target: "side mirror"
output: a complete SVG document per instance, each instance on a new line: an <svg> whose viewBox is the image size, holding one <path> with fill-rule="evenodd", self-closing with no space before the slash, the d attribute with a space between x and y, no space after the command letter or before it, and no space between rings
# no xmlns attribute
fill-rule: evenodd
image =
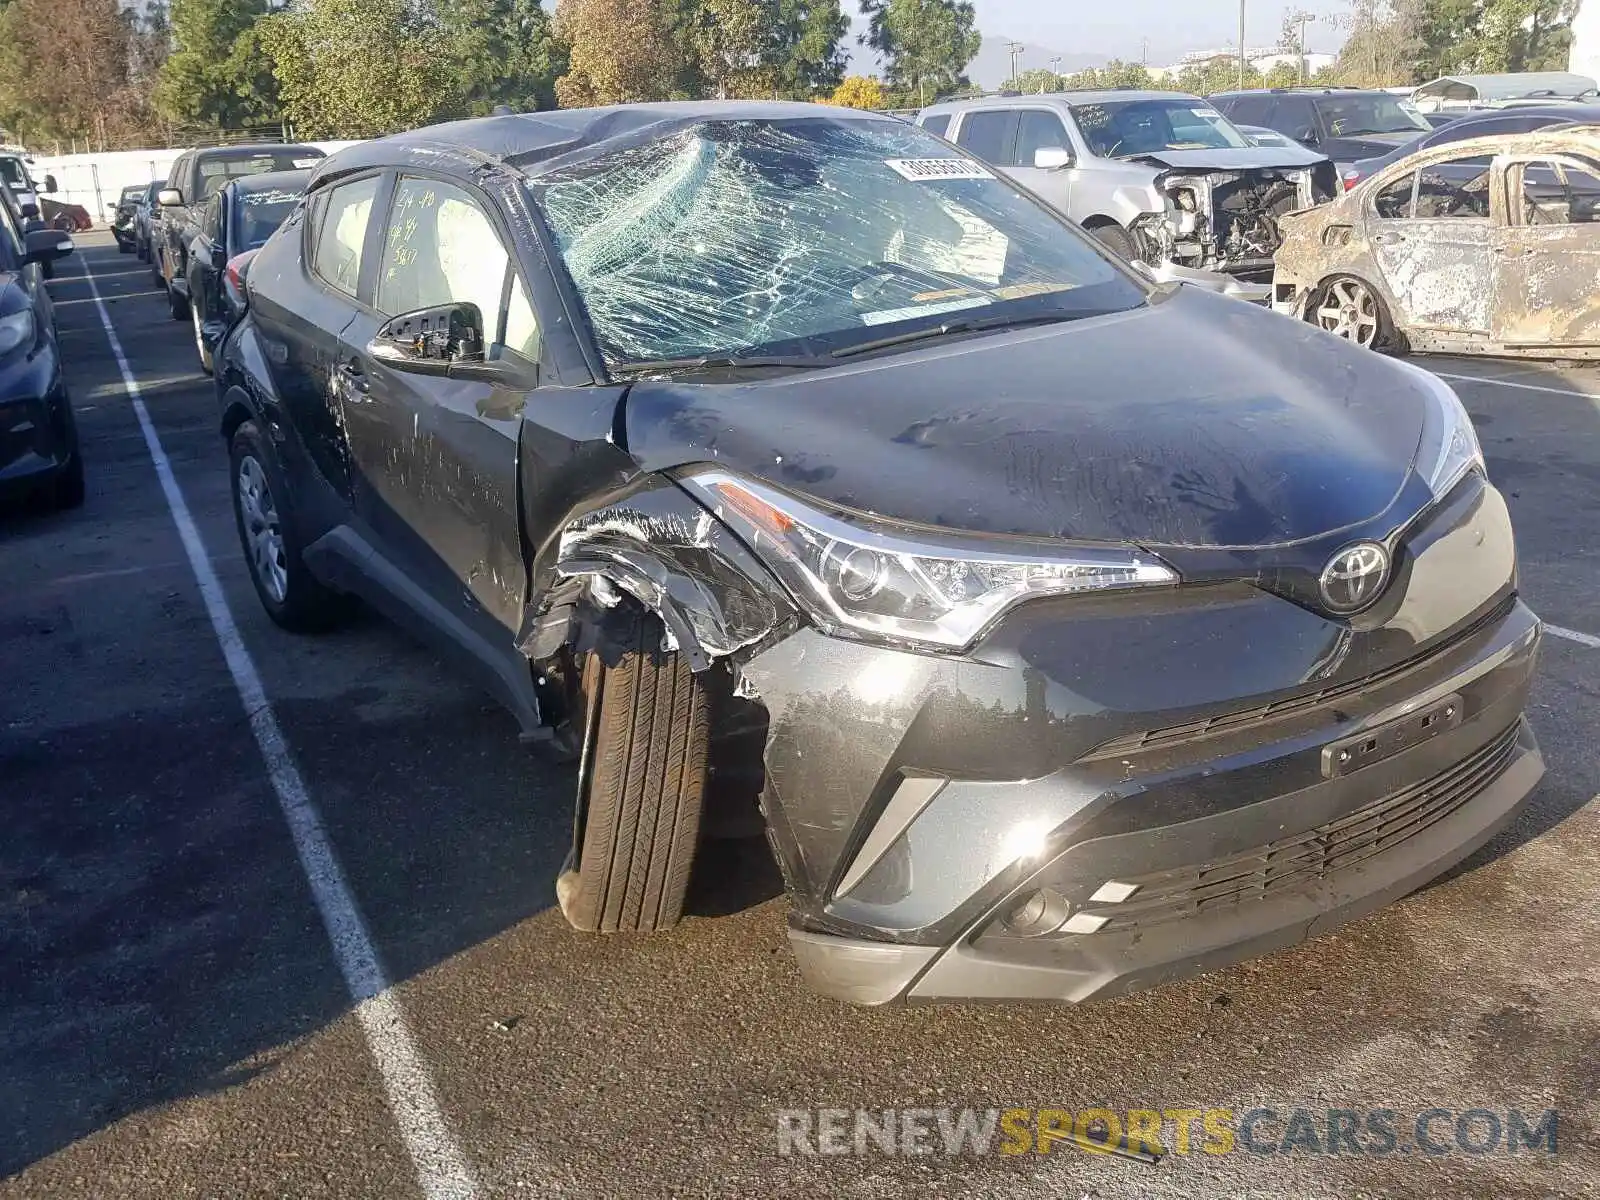
<svg viewBox="0 0 1600 1200"><path fill-rule="evenodd" d="M469 303L453 303L414 311L394 317L383 326L366 348L374 359L398 370L441 376L451 374L453 369L484 365L482 317L477 305Z"/></svg>
<svg viewBox="0 0 1600 1200"><path fill-rule="evenodd" d="M1072 153L1066 149L1059 147L1043 147L1035 151L1033 164L1035 168L1043 170L1059 170L1070 166L1072 162Z"/></svg>
<svg viewBox="0 0 1600 1200"><path fill-rule="evenodd" d="M46 193L55 193L58 189L58 184L53 174L46 174L42 190Z"/></svg>
<svg viewBox="0 0 1600 1200"><path fill-rule="evenodd" d="M25 234L24 263L50 263L72 254L75 248L73 240L61 231L50 229L39 229Z"/></svg>
<svg viewBox="0 0 1600 1200"><path fill-rule="evenodd" d="M184 202L181 192L174 188L162 188L157 197L160 206L182 206Z"/></svg>
<svg viewBox="0 0 1600 1200"><path fill-rule="evenodd" d="M1314 146L1321 140L1313 127L1304 127L1296 132L1294 136L1294 140L1306 146Z"/></svg>

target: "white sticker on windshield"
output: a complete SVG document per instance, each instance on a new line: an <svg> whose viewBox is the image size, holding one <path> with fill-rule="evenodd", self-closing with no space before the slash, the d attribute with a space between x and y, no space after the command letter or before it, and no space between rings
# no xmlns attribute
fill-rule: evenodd
<svg viewBox="0 0 1600 1200"><path fill-rule="evenodd" d="M316 166L320 159L318 158L297 158L292 160L295 169L306 169Z"/></svg>
<svg viewBox="0 0 1600 1200"><path fill-rule="evenodd" d="M887 159L885 164L904 178L914 181L956 179L993 179L994 175L981 165L973 161L962 159Z"/></svg>
<svg viewBox="0 0 1600 1200"><path fill-rule="evenodd" d="M992 302L986 297L973 297L932 304L925 304L887 310L881 310L859 314L863 325L872 326L888 324L898 321L947 312L987 306Z"/></svg>
<svg viewBox="0 0 1600 1200"><path fill-rule="evenodd" d="M1214 118L1217 114L1211 109L1193 108L1189 111L1194 115L1208 120Z"/></svg>

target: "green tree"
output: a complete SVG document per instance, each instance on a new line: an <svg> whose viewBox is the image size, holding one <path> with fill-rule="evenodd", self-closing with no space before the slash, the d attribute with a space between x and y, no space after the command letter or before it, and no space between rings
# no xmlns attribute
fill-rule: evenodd
<svg viewBox="0 0 1600 1200"><path fill-rule="evenodd" d="M1577 11L1578 0L1484 0L1478 16L1474 64L1478 72L1491 73L1565 69L1571 39L1570 24Z"/></svg>
<svg viewBox="0 0 1600 1200"><path fill-rule="evenodd" d="M276 12L259 23L261 46L270 57L284 115L293 123L296 135L303 138L358 138L378 136L432 122L455 102L449 79L447 49L434 14L407 0L318 0L308 7Z"/></svg>
<svg viewBox="0 0 1600 1200"><path fill-rule="evenodd" d="M1196 95L1205 96L1218 92L1232 90L1239 86L1239 63L1236 56L1223 55L1185 66L1177 76L1176 90ZM1258 70L1246 63L1243 82L1243 88L1261 88L1264 84L1264 78Z"/></svg>
<svg viewBox="0 0 1600 1200"><path fill-rule="evenodd" d="M1064 77L1045 68L1034 68L1022 72L1020 76L1007 80L1002 86L1002 90L1012 90L1027 94L1038 94L1062 91L1065 84Z"/></svg>
<svg viewBox="0 0 1600 1200"><path fill-rule="evenodd" d="M232 128L275 118L276 100L271 72L260 55L259 43L250 38L237 54L238 43L268 12L265 0L171 0L169 23L174 46L161 67L152 100L158 112L170 123Z"/></svg>
<svg viewBox="0 0 1600 1200"><path fill-rule="evenodd" d="M924 104L966 85L965 69L981 48L981 35L976 31L973 5L967 0L863 0L863 10L870 17L868 43L883 58L888 83L907 92L915 103Z"/></svg>
<svg viewBox="0 0 1600 1200"><path fill-rule="evenodd" d="M698 5L681 0L563 0L555 14L555 31L569 46L568 69L555 83L559 102L566 107L633 102L695 96L700 85L692 54L698 16Z"/></svg>
<svg viewBox="0 0 1600 1200"><path fill-rule="evenodd" d="M567 70L566 48L555 36L550 17L538 0L453 0L440 6L439 19L456 116L484 116L503 103L521 111L548 110L556 105L555 80Z"/></svg>
<svg viewBox="0 0 1600 1200"><path fill-rule="evenodd" d="M1157 87L1156 81L1142 64L1113 59L1101 68L1088 68L1066 77L1063 84L1067 90L1090 90L1120 88L1148 89Z"/></svg>
<svg viewBox="0 0 1600 1200"><path fill-rule="evenodd" d="M772 22L773 35L767 53L776 75L777 93L788 98L803 99L831 91L839 86L845 77L846 57L843 44L849 30L849 22L838 0L771 0L774 18Z"/></svg>

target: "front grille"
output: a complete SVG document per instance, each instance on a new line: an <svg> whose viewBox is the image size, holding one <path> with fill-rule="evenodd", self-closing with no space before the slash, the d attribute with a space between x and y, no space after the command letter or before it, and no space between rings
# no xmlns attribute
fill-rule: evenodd
<svg viewBox="0 0 1600 1200"><path fill-rule="evenodd" d="M1301 695L1182 724L1124 735L1102 742L1081 756L1079 762L1112 759L1224 734L1246 727L1264 724L1323 706L1350 695L1379 688L1408 673L1418 669L1485 627L1502 619L1515 604L1515 596L1510 596L1443 643L1431 648L1425 653L1363 677Z"/></svg>
<svg viewBox="0 0 1600 1200"><path fill-rule="evenodd" d="M1219 862L1117 880L1139 886L1128 902L1087 908L1085 914L1108 920L1097 932L1124 932L1208 913L1223 907L1270 899L1292 889L1318 882L1397 846L1452 814L1485 788L1507 767L1515 752L1520 725L1513 725L1476 753L1433 778L1380 799L1326 824Z"/></svg>

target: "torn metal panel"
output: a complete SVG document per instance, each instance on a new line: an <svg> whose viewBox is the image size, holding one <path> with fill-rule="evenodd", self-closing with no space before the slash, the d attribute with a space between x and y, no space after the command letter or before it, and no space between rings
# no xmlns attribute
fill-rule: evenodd
<svg viewBox="0 0 1600 1200"><path fill-rule="evenodd" d="M603 605L619 590L662 618L670 649L681 649L696 672L763 640L793 615L781 601L782 589L723 525L670 481L658 479L624 499L573 520L560 535L555 571L564 579L590 578L594 600Z"/></svg>
<svg viewBox="0 0 1600 1200"><path fill-rule="evenodd" d="M1350 323L1336 321L1324 299L1354 281L1380 302L1389 346L1425 351L1600 359L1600 132L1591 127L1561 127L1528 133L1462 140L1395 162L1328 207L1284 219L1285 238L1276 260L1273 304L1277 310L1347 336Z"/></svg>

